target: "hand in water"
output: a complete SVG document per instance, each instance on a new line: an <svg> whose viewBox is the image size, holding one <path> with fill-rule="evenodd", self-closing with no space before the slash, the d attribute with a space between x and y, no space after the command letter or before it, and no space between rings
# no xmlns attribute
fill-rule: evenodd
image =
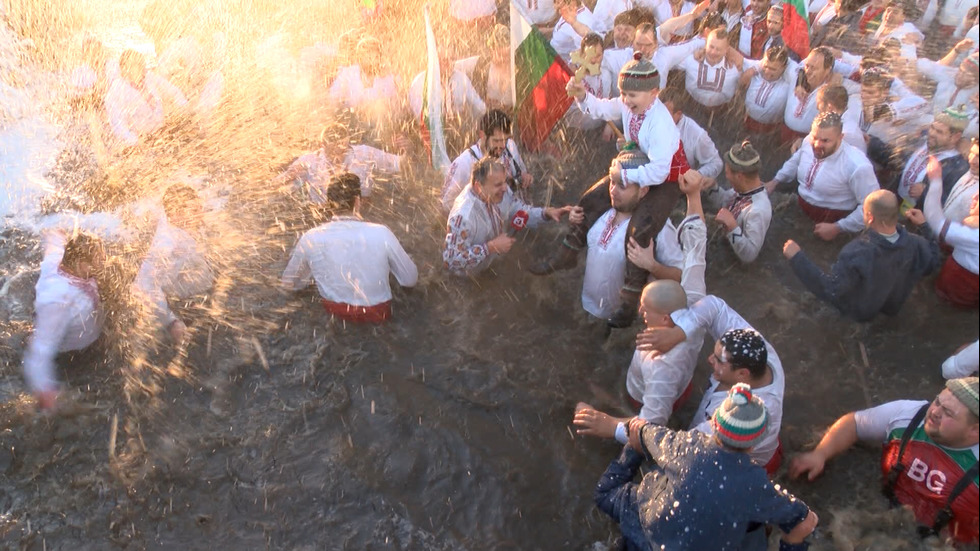
<svg viewBox="0 0 980 551"><path fill-rule="evenodd" d="M805 473L808 481L812 481L822 474L825 465L825 461L822 455L816 452L809 452L794 457L789 466L789 474L792 479L796 479L801 475Z"/></svg>
<svg viewBox="0 0 980 551"><path fill-rule="evenodd" d="M573 418L573 423L576 427L577 434L609 438L614 438L618 421L609 415L594 409L591 405L581 402L577 404L575 414Z"/></svg>

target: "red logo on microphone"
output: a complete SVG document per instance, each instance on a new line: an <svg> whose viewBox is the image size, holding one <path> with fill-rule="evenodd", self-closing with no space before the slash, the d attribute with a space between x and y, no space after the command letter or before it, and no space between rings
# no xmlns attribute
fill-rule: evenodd
<svg viewBox="0 0 980 551"><path fill-rule="evenodd" d="M529 217L528 213L523 210L519 210L514 216L511 222L511 227L516 231L520 231L526 228Z"/></svg>

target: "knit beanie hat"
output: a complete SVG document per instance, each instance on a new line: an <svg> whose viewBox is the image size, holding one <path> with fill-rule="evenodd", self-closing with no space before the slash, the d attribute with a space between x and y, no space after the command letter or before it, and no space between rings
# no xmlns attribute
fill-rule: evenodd
<svg viewBox="0 0 980 551"><path fill-rule="evenodd" d="M954 379L946 381L946 388L973 413L974 416L980 416L977 409L980 409L980 392L978 392L978 377L966 377L962 378Z"/></svg>
<svg viewBox="0 0 980 551"><path fill-rule="evenodd" d="M724 444L733 448L745 449L755 446L763 439L768 423L768 413L762 400L752 395L751 386L744 383L738 383L730 389L727 399L716 409L713 418L713 426L716 437Z"/></svg>
<svg viewBox="0 0 980 551"><path fill-rule="evenodd" d="M754 372L762 369L767 364L768 356L765 342L760 333L752 329L732 329L723 334L719 340L723 348L723 361L731 363Z"/></svg>
<svg viewBox="0 0 980 551"><path fill-rule="evenodd" d="M725 160L729 165L730 169L735 172L759 172L760 156L748 140L744 140L741 144L736 144L732 146L725 156Z"/></svg>
<svg viewBox="0 0 980 551"><path fill-rule="evenodd" d="M645 153L637 147L633 142L629 142L618 154L614 162L618 162L622 169L634 169L649 163L649 159Z"/></svg>
<svg viewBox="0 0 980 551"><path fill-rule="evenodd" d="M966 111L965 105L961 105L948 107L935 117L935 120L949 126L952 132L963 132L969 121L969 115Z"/></svg>
<svg viewBox="0 0 980 551"><path fill-rule="evenodd" d="M642 54L636 51L633 60L628 62L620 71L618 78L618 86L621 91L650 91L660 88L660 76L658 70L650 61L643 59Z"/></svg>

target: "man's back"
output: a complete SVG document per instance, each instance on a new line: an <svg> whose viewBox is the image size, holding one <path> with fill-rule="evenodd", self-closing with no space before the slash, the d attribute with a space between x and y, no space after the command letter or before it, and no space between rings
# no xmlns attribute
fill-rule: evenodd
<svg viewBox="0 0 980 551"><path fill-rule="evenodd" d="M869 321L880 311L891 316L897 314L916 283L939 266L939 252L936 244L917 235L910 234L903 228L897 227L897 239L893 242L875 231L866 231L845 246L831 270L831 274L826 274L803 254L798 254L792 258L791 263L795 273L814 294L836 306L843 314L858 321Z"/></svg>
<svg viewBox="0 0 980 551"><path fill-rule="evenodd" d="M675 432L663 427L645 426L641 437L656 466L643 479L637 492L640 518L649 541L665 549L738 549L746 534L749 524L754 522L793 525L808 514L806 505L775 489L762 468L753 464L748 454L724 449L707 435L695 431Z"/></svg>

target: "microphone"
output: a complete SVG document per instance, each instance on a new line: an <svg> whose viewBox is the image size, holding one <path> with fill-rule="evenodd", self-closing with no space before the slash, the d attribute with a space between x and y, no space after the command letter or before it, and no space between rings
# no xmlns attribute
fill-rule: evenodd
<svg viewBox="0 0 980 551"><path fill-rule="evenodd" d="M508 236L513 237L522 230L526 228L529 217L528 213L523 210L518 210L515 214L510 223L507 233Z"/></svg>

